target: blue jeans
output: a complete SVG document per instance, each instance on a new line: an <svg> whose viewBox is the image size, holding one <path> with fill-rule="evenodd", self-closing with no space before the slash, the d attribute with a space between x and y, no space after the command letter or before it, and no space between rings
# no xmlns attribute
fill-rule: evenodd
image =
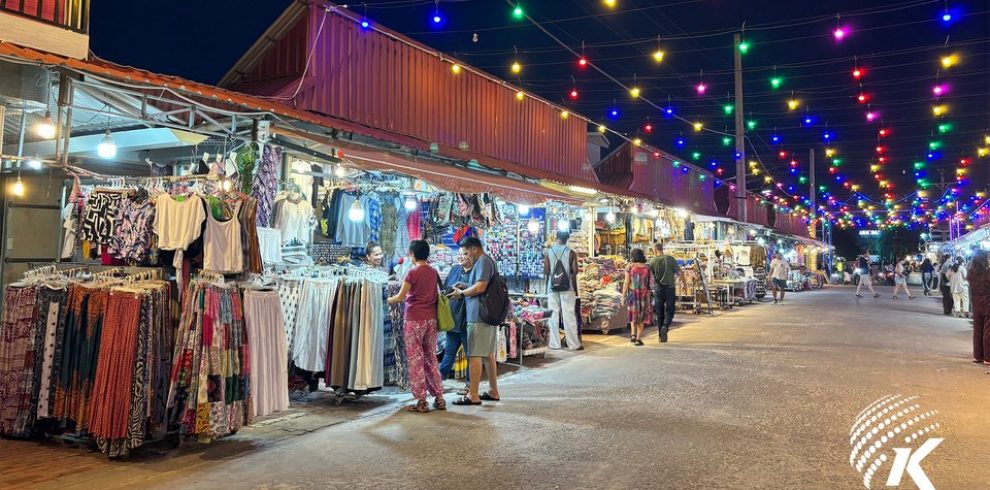
<svg viewBox="0 0 990 490"><path fill-rule="evenodd" d="M441 375L441 379L447 379L452 372L458 350L462 345L466 345L467 335L465 331L447 331L446 338L444 355L440 364L439 369Z"/></svg>

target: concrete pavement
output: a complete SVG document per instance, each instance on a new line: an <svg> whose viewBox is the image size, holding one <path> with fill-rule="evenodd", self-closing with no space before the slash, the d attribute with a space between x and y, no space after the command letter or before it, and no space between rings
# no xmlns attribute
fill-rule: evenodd
<svg viewBox="0 0 990 490"><path fill-rule="evenodd" d="M589 349L581 353L555 353L556 361L518 372L501 383L502 402L421 415L399 412L396 405L363 405L360 419L324 425L290 438L270 439L262 427L246 429L232 439L211 446L153 453L124 462L103 462L98 454L84 460L98 466L81 479L69 469L63 477L34 486L69 488L108 488L139 485L154 488L603 488L862 489L862 476L849 466L849 432L857 415L873 401L889 393L916 397L925 410L937 410L943 442L923 463L925 471L938 489L984 489L990 487L990 376L985 368L971 364L971 329L968 321L941 316L939 298L893 301L888 297L856 299L851 289L842 287L788 295L785 305L753 305L673 330L670 343L660 346L652 330L645 347L635 347L623 336L584 336ZM38 444L3 442L1 458L4 473L18 470L25 464L18 450L30 451ZM873 488L883 488L889 464L874 477ZM331 413L355 408L320 407ZM906 475L903 488L916 488ZM66 448L48 448L54 455Z"/></svg>

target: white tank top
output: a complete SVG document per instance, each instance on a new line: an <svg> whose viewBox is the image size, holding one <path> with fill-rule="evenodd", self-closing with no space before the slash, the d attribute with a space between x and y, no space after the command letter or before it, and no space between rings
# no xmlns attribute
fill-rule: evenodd
<svg viewBox="0 0 990 490"><path fill-rule="evenodd" d="M207 223L204 235L204 270L225 273L239 273L243 271L243 254L241 236L241 226L237 216L241 204L239 201L233 209L232 218L222 222L215 219L212 212L207 211Z"/></svg>

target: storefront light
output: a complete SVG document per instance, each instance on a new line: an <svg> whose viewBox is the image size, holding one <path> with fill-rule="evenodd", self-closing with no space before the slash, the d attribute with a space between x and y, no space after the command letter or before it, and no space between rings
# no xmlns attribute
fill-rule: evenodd
<svg viewBox="0 0 990 490"><path fill-rule="evenodd" d="M36 154L36 156L25 161L25 163L30 169L38 170L42 168L42 163L39 157Z"/></svg>
<svg viewBox="0 0 990 490"><path fill-rule="evenodd" d="M676 216L683 219L688 217L688 211L682 208L676 208L675 210Z"/></svg>
<svg viewBox="0 0 990 490"><path fill-rule="evenodd" d="M23 197L25 193L25 188L20 176L18 174L17 180L12 184L11 189L12 194L17 197Z"/></svg>
<svg viewBox="0 0 990 490"><path fill-rule="evenodd" d="M590 195L597 195L597 190L590 188L572 185L567 188L571 191L579 194Z"/></svg>
<svg viewBox="0 0 990 490"><path fill-rule="evenodd" d="M334 170L334 175L338 178L343 178L346 174L346 170L345 168L342 164L338 164Z"/></svg>
<svg viewBox="0 0 990 490"><path fill-rule="evenodd" d="M558 231L565 232L570 232L571 228L570 220L564 219L560 219L558 222L557 227Z"/></svg>
<svg viewBox="0 0 990 490"><path fill-rule="evenodd" d="M411 212L416 210L418 205L417 199L413 196L408 196L404 202L404 206L405 210Z"/></svg>
<svg viewBox="0 0 990 490"><path fill-rule="evenodd" d="M529 215L530 211L530 206L525 204L519 204L517 207L518 212L520 216L525 216Z"/></svg>
<svg viewBox="0 0 990 490"><path fill-rule="evenodd" d="M532 234L534 234L538 232L540 228L539 222L534 218L531 218L528 222L527 226L527 230Z"/></svg>
<svg viewBox="0 0 990 490"><path fill-rule="evenodd" d="M364 221L365 217L365 210L361 204L360 200L355 200L348 211L348 217L351 221L356 222L360 222Z"/></svg>
<svg viewBox="0 0 990 490"><path fill-rule="evenodd" d="M609 223L614 223L616 220L616 215L614 211L610 209L607 213L605 217L606 221Z"/></svg>

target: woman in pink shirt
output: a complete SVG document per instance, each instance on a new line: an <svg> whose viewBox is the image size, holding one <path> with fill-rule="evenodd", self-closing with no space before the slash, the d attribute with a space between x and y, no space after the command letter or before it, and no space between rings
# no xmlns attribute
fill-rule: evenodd
<svg viewBox="0 0 990 490"><path fill-rule="evenodd" d="M437 342L437 306L439 275L428 263L430 248L428 242L421 240L413 240L409 247L409 256L414 265L405 277L403 284L399 292L387 300L390 305L405 302L404 321L404 330L405 344L410 383L413 396L418 400L416 405L407 406L406 411L424 413L429 411L427 391L435 397L434 407L439 410L447 410L435 351Z"/></svg>

